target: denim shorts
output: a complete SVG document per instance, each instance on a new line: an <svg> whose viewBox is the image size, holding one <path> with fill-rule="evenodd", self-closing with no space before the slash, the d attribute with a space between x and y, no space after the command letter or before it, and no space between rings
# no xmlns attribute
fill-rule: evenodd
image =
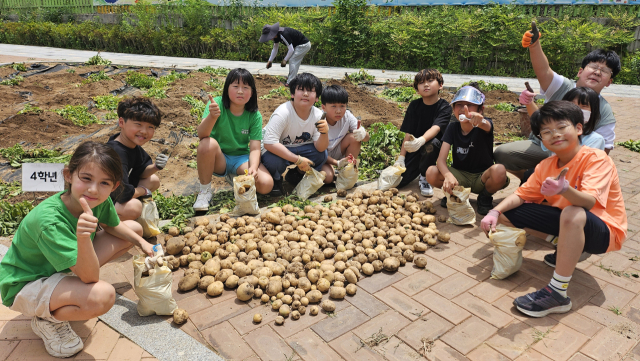
<svg viewBox="0 0 640 361"><path fill-rule="evenodd" d="M237 169L243 164L249 162L249 154L239 155L236 156L232 155L228 155L223 153L226 163L226 168L224 174L218 174L214 172L213 175L219 177L224 177L228 175L232 177L237 176Z"/></svg>

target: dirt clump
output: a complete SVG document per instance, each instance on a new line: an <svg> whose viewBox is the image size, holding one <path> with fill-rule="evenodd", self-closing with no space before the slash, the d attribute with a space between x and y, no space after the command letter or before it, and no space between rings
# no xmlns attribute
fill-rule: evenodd
<svg viewBox="0 0 640 361"><path fill-rule="evenodd" d="M72 122L53 112L43 112L39 114L29 113L16 115L0 122L0 134L2 134L3 147L10 146L24 141L27 146L40 144L44 146L52 146L57 143L70 136L74 135L91 133L105 126L104 125L94 124L84 127L75 126Z"/></svg>

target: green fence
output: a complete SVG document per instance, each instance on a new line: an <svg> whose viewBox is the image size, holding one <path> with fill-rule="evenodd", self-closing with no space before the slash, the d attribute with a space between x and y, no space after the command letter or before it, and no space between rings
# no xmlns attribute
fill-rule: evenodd
<svg viewBox="0 0 640 361"><path fill-rule="evenodd" d="M94 13L93 0L0 0L0 9L3 13L8 12L23 12L34 11L38 9L48 10L61 9L68 13Z"/></svg>

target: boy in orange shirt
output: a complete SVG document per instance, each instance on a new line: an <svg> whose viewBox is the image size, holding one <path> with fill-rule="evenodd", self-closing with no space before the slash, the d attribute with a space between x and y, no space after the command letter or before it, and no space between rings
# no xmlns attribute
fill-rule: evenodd
<svg viewBox="0 0 640 361"><path fill-rule="evenodd" d="M543 317L550 313L564 313L571 309L571 301L566 292L573 272L583 251L596 254L619 250L627 235L627 219L616 166L603 150L582 146L579 138L583 128L583 117L579 106L567 101L550 101L531 116L531 131L540 138L545 147L556 154L539 163L529 180L487 214L480 224L487 235L499 223L513 227L531 229L558 237L556 269L549 285L535 292L516 298L513 303L519 311L534 317ZM560 173L567 167L566 176ZM548 205L540 204L546 200Z"/></svg>

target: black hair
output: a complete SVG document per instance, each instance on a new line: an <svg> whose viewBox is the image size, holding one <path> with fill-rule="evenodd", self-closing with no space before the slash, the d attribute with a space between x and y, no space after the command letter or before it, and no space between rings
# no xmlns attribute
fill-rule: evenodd
<svg viewBox="0 0 640 361"><path fill-rule="evenodd" d="M162 113L154 103L149 98L143 97L133 97L131 98L126 98L119 102L117 109L118 117L123 118L125 122L129 120L132 120L149 123L157 127L161 125Z"/></svg>
<svg viewBox="0 0 640 361"><path fill-rule="evenodd" d="M545 104L535 112L532 115L530 119L531 129L534 135L540 138L540 129L542 125L547 124L553 121L558 121L567 120L571 122L574 127L581 123L584 127L584 121L583 114L580 107L569 101L561 100L559 101L551 101Z"/></svg>
<svg viewBox="0 0 640 361"><path fill-rule="evenodd" d="M324 105L328 103L332 104L333 103L348 104L348 92L342 86L338 85L330 85L323 90L321 98L321 103Z"/></svg>
<svg viewBox="0 0 640 361"><path fill-rule="evenodd" d="M442 74L436 69L431 68L427 68L422 70L415 75L414 80L413 86L417 91L418 85L426 81L437 80L439 85L443 85L444 82Z"/></svg>
<svg viewBox="0 0 640 361"><path fill-rule="evenodd" d="M237 68L230 71L227 76L225 82L223 89L222 97L222 101L223 105L226 109L230 109L230 101L228 89L230 85L236 82L240 81L250 86L252 92L251 96L249 100L245 105L245 110L253 113L258 111L257 92L255 81L251 73L247 70L243 68Z"/></svg>
<svg viewBox="0 0 640 361"><path fill-rule="evenodd" d="M621 68L621 62L619 57L617 53L612 50L607 50L597 49L592 51L584 57L580 66L584 69L588 64L593 62L598 63L605 63L612 71L611 79L612 79L620 72Z"/></svg>
<svg viewBox="0 0 640 361"><path fill-rule="evenodd" d="M123 173L121 159L114 149L105 144L92 141L87 141L79 145L74 152L65 170L69 175L73 175L77 171L78 171L87 164L93 162L97 164L108 176L114 184L121 181L123 177Z"/></svg>
<svg viewBox="0 0 640 361"><path fill-rule="evenodd" d="M578 104L582 105L586 105L590 107L591 113L588 123L584 124L583 129L583 136L592 133L600 119L600 104L599 95L592 89L585 87L576 87L565 94L562 100L571 101L577 100Z"/></svg>
<svg viewBox="0 0 640 361"><path fill-rule="evenodd" d="M300 73L292 80L289 83L290 92L292 97L296 89L300 89L310 91L315 91L317 97L321 97L323 89L321 81L314 75L310 73Z"/></svg>

